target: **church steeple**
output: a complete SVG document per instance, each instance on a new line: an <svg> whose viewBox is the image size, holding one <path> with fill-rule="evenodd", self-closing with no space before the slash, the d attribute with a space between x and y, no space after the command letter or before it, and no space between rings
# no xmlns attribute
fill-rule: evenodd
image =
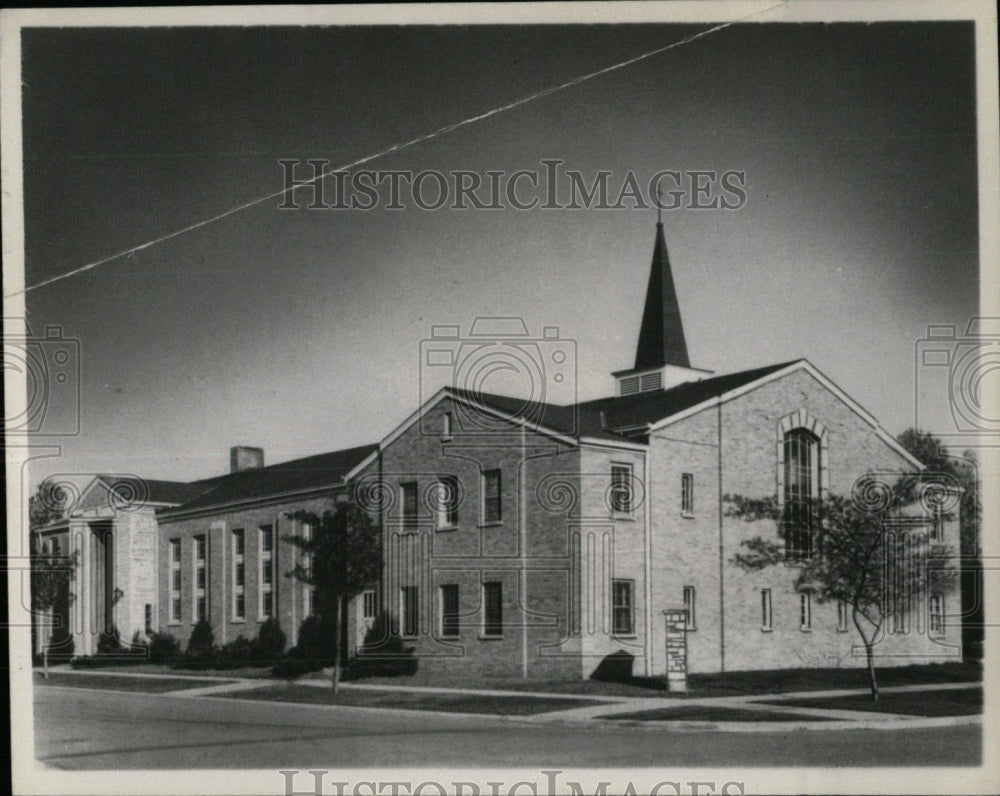
<svg viewBox="0 0 1000 796"><path fill-rule="evenodd" d="M655 242L637 348L634 368L612 374L617 380L619 396L661 389L667 389L682 383L699 380L712 372L691 367L661 219L657 218Z"/></svg>
<svg viewBox="0 0 1000 796"><path fill-rule="evenodd" d="M689 368L690 364L677 297L673 281L662 221L658 221L654 249L634 367L638 369L656 368L665 365Z"/></svg>

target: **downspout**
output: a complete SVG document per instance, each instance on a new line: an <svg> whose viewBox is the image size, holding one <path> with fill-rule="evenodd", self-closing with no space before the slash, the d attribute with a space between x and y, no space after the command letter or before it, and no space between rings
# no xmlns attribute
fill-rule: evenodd
<svg viewBox="0 0 1000 796"><path fill-rule="evenodd" d="M651 463L650 459L651 445L643 452L644 460L645 497L644 518L645 548L644 553L645 605L645 676L652 676L652 658L653 654L652 641L652 540L651 517Z"/></svg>
<svg viewBox="0 0 1000 796"><path fill-rule="evenodd" d="M526 492L526 431L523 422L521 428L521 464L519 476L519 515L520 581L520 598L522 610L522 658L521 662L522 678L527 679L528 675L528 624L527 573L526 569L527 561L526 543L527 537L526 527L527 521Z"/></svg>
<svg viewBox="0 0 1000 796"><path fill-rule="evenodd" d="M718 540L719 554L719 599L720 665L720 671L725 672L725 643L724 639L725 623L725 603L723 545L723 468L722 437L722 405L720 401L717 405L717 465L718 471L717 475L718 491L718 518L719 536Z"/></svg>

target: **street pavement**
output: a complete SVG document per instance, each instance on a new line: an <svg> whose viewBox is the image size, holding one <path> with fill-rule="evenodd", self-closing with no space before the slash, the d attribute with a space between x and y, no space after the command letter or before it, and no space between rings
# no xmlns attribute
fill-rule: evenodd
<svg viewBox="0 0 1000 796"><path fill-rule="evenodd" d="M43 766L66 770L197 768L236 769L451 766L467 768L554 767L743 766L976 766L983 756L980 717L915 720L867 713L859 722L843 721L784 723L627 722L594 720L593 716L668 705L667 699L613 699L602 705L528 717L507 717L241 700L238 691L262 686L260 681L233 682L164 694L129 693L66 687L68 677L56 685L34 683L35 756ZM747 697L700 699L702 703L746 707ZM221 688L235 692L225 699L206 696Z"/></svg>

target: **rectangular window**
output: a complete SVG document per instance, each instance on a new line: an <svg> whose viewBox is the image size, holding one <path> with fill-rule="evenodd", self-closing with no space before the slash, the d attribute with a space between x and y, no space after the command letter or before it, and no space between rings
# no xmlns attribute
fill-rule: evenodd
<svg viewBox="0 0 1000 796"><path fill-rule="evenodd" d="M403 529L416 531L418 525L418 486L417 482L407 482L401 484L402 502L402 511Z"/></svg>
<svg viewBox="0 0 1000 796"><path fill-rule="evenodd" d="M768 631L772 630L772 612L771 589L761 589L761 630Z"/></svg>
<svg viewBox="0 0 1000 796"><path fill-rule="evenodd" d="M930 594L928 609L928 627L930 635L935 636L943 635L944 631L944 596L938 593Z"/></svg>
<svg viewBox="0 0 1000 796"><path fill-rule="evenodd" d="M485 523L502 522L501 469L494 469L483 472L484 518Z"/></svg>
<svg viewBox="0 0 1000 796"><path fill-rule="evenodd" d="M307 583L302 583L302 590L303 617L308 617L312 615L314 608L314 587ZM304 540L308 541L312 539L312 527L307 523L303 523L302 528L302 536ZM311 575L312 559L312 555L304 552L303 557L302 565Z"/></svg>
<svg viewBox="0 0 1000 796"><path fill-rule="evenodd" d="M693 515L694 511L694 496L693 491L694 483L693 474L687 473L682 474L681 495L681 512L685 515Z"/></svg>
<svg viewBox="0 0 1000 796"><path fill-rule="evenodd" d="M374 590L367 590L363 592L363 618L366 620L374 620L377 615L377 592Z"/></svg>
<svg viewBox="0 0 1000 796"><path fill-rule="evenodd" d="M435 492L436 528L452 528L458 526L459 480L453 476L442 476L437 483Z"/></svg>
<svg viewBox="0 0 1000 796"><path fill-rule="evenodd" d="M245 616L245 571L244 567L245 539L243 529L234 529L231 533L232 559L232 584L233 599L232 612L234 620L243 620Z"/></svg>
<svg viewBox="0 0 1000 796"><path fill-rule="evenodd" d="M845 632L848 630L849 608L848 603L844 600L838 600L838 621L837 628L838 632Z"/></svg>
<svg viewBox="0 0 1000 796"><path fill-rule="evenodd" d="M170 590L171 606L170 619L171 623L180 623L182 614L181 599L181 539L171 539L170 544L170 567L171 571Z"/></svg>
<svg viewBox="0 0 1000 796"><path fill-rule="evenodd" d="M632 469L630 465L615 464L611 469L611 492L610 497L612 513L619 515L631 515L633 507L632 492Z"/></svg>
<svg viewBox="0 0 1000 796"><path fill-rule="evenodd" d="M418 636L419 626L419 613L418 590L416 586L407 586L401 588L402 614L402 636L413 637Z"/></svg>
<svg viewBox="0 0 1000 796"><path fill-rule="evenodd" d="M457 584L449 584L440 586L441 623L440 623L442 637L456 637L460 635L459 618L459 588Z"/></svg>
<svg viewBox="0 0 1000 796"><path fill-rule="evenodd" d="M802 593L800 596L800 630L811 630L811 595L808 593Z"/></svg>
<svg viewBox="0 0 1000 796"><path fill-rule="evenodd" d="M152 604L146 603L144 606L144 627L146 635L150 635L153 630L153 625Z"/></svg>
<svg viewBox="0 0 1000 796"><path fill-rule="evenodd" d="M274 544L274 528L272 524L259 526L259 547L258 568L259 596L258 619L266 619L274 616L274 571L275 567Z"/></svg>
<svg viewBox="0 0 1000 796"><path fill-rule="evenodd" d="M483 625L483 636L503 636L502 582L486 582L483 586L484 618Z"/></svg>
<svg viewBox="0 0 1000 796"><path fill-rule="evenodd" d="M194 606L193 621L197 622L207 618L207 541L204 535L194 536Z"/></svg>
<svg viewBox="0 0 1000 796"><path fill-rule="evenodd" d="M687 612L687 629L692 630L696 629L695 600L695 588L692 586L685 586L683 590L683 598L684 606Z"/></svg>
<svg viewBox="0 0 1000 796"><path fill-rule="evenodd" d="M613 599L612 597L613 627L615 635L632 635L634 631L634 608L633 599L634 581L615 579L612 584Z"/></svg>
<svg viewBox="0 0 1000 796"><path fill-rule="evenodd" d="M443 419L442 435L446 440L452 437L452 412L444 412Z"/></svg>

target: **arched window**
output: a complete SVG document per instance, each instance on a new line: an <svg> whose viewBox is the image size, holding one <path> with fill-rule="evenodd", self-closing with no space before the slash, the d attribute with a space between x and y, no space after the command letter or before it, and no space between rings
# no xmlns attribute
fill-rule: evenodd
<svg viewBox="0 0 1000 796"><path fill-rule="evenodd" d="M785 433L783 438L784 456L783 532L786 558L811 558L813 551L815 533L819 527L820 467L820 449L819 438L804 428L795 428Z"/></svg>

